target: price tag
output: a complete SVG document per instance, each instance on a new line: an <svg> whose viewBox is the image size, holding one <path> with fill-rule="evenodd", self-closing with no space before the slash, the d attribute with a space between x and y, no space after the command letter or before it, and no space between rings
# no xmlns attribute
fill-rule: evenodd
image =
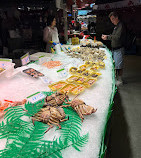
<svg viewBox="0 0 141 158"><path fill-rule="evenodd" d="M6 68L11 66L12 60L13 59L0 58L0 68L6 69Z"/></svg>
<svg viewBox="0 0 141 158"><path fill-rule="evenodd" d="M39 64L41 65L49 60L46 59L48 58L44 56L40 56L39 59Z"/></svg>
<svg viewBox="0 0 141 158"><path fill-rule="evenodd" d="M21 59L22 66L23 65L25 65L29 63L30 62L30 58L29 53L27 53L19 59Z"/></svg>
<svg viewBox="0 0 141 158"><path fill-rule="evenodd" d="M12 64L12 59L4 58L0 58L0 62L11 62Z"/></svg>
<svg viewBox="0 0 141 158"><path fill-rule="evenodd" d="M43 82L44 83L48 84L52 84L54 82L50 80L47 76L44 76L40 78Z"/></svg>
<svg viewBox="0 0 141 158"><path fill-rule="evenodd" d="M68 75L67 71L63 68L57 71L57 72L60 78L61 77L62 78L67 76Z"/></svg>
<svg viewBox="0 0 141 158"><path fill-rule="evenodd" d="M28 97L27 98L29 102L34 103L45 98L46 97L43 93L39 92L36 93Z"/></svg>

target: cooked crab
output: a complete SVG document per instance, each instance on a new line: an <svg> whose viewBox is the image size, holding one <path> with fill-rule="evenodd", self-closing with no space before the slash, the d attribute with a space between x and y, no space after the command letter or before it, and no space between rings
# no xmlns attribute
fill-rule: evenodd
<svg viewBox="0 0 141 158"><path fill-rule="evenodd" d="M60 122L66 121L70 118L65 119L65 115L66 116L64 111L63 108L59 107L54 107L48 106L44 108L43 108L37 113L32 117L33 125L34 123L34 121L39 121L45 123L49 125L49 127L45 133L49 131L53 126L52 124L57 125L59 128L60 130L61 128Z"/></svg>
<svg viewBox="0 0 141 158"><path fill-rule="evenodd" d="M65 100L67 100L68 102L69 98L68 95L64 93L57 92L49 96L46 96L45 101L45 103L43 107L45 107L49 104L51 104L51 106L58 106L62 105Z"/></svg>
<svg viewBox="0 0 141 158"><path fill-rule="evenodd" d="M65 102L70 105L63 105L60 107L67 107L71 106L78 114L80 116L82 123L84 118L83 115L89 115L96 112L97 110L98 109L94 109L94 108L90 106L85 104L85 102L79 99L74 99L70 102Z"/></svg>

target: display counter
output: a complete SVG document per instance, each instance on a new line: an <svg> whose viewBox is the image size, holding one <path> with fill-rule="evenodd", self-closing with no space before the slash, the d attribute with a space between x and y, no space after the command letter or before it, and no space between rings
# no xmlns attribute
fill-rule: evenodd
<svg viewBox="0 0 141 158"><path fill-rule="evenodd" d="M116 89L115 85L114 72L114 68L111 54L108 49L104 48L99 48L105 51L107 57L104 61L105 65L105 68L98 71L102 74L98 78L94 85L87 89L76 97L82 100L87 104L98 110L90 115L84 116L84 120L82 123L78 116L73 116L72 112L67 113L67 118L70 114L70 124L66 125L68 121L59 124L62 125L62 130L55 126L45 133L45 132L48 127L48 125L41 123L37 124L37 122L33 125L31 117L33 117L27 114L31 113L27 111L28 107L27 106L31 106L31 104L27 103L25 110L24 105L15 107L15 120L14 118L14 114L9 112L9 116L7 113L5 120L1 117L0 139L0 156L5 157L9 154L9 157L42 157L47 157L80 158L96 158L104 156L105 150L104 140L108 118L110 117L114 94ZM22 71L28 68L32 68L44 74L50 82L56 82L61 80L65 80L72 75L67 71L72 67L78 67L84 63L83 59L77 58L73 58L69 56L62 51L59 55L57 54L51 55L49 60L56 61L60 61L63 65L50 69L42 65L38 62L32 63L25 66L20 67L14 70L19 72L14 76L10 78L0 78L0 101L8 100L13 101L17 101L25 99L29 96L38 92L42 92L49 95L50 94L45 92L52 92L48 86L49 82L45 82L42 78L33 78ZM63 141L60 136L64 136L64 130L70 127L72 122L75 124L74 129L70 129L67 135L70 141ZM62 68L66 70L65 76L60 76L57 71ZM71 94L70 93L69 98L71 100L76 96ZM79 138L76 138L77 129L80 135ZM71 121L72 118L79 120L75 122ZM18 119L21 121L14 123L16 119ZM34 103L32 107L34 110ZM11 124L10 128L7 127ZM16 110L18 111L16 116ZM25 155L26 152L29 155ZM21 112L21 115L18 114ZM12 116L13 122L11 119ZM73 139L73 135L75 136ZM36 135L36 139L34 138Z"/></svg>

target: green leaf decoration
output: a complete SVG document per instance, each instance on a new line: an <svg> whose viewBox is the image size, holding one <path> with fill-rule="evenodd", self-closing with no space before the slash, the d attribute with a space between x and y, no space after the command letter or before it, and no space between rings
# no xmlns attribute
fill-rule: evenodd
<svg viewBox="0 0 141 158"><path fill-rule="evenodd" d="M57 139L56 140L51 142L47 141L43 142L43 143L39 150L40 152L40 153L39 157L42 158L48 157L49 158L63 158L62 155L61 150L62 150L64 146L63 145L61 146L58 144Z"/></svg>
<svg viewBox="0 0 141 158"><path fill-rule="evenodd" d="M44 103L44 100L40 101L39 101L34 104L33 104L29 102L28 101L25 105L25 110L27 110L26 116L27 115L28 116L32 116L39 111L41 111L39 110L43 107Z"/></svg>
<svg viewBox="0 0 141 158"><path fill-rule="evenodd" d="M80 135L81 128L82 124L81 120L77 113L70 107L64 108L64 110L66 114L66 119L69 115L69 120L61 123L60 124L62 128L58 130L61 134L61 136L55 140L52 141L44 140L43 139L45 132L49 126L48 125L41 122L39 122L35 121L35 125L34 126L31 120L31 116L32 116L36 113L43 107L44 103L44 99L39 101L34 104L32 104L29 102L26 103L24 108L21 106L11 107L5 110L8 112L5 115L5 121L0 122L0 139L6 138L7 139L7 143L6 144L5 149L0 151L0 157L5 158L28 158L26 157L33 158L62 158L62 151L71 146L75 149L81 152L81 148L85 146L85 145L88 141L88 134L81 136ZM46 95L50 95L53 93L51 92L42 92ZM55 128L58 129L58 127Z"/></svg>
<svg viewBox="0 0 141 158"><path fill-rule="evenodd" d="M82 124L81 120L77 113L70 107L66 108L64 108L65 114L69 116L69 120L61 123L61 132L63 140L67 143L72 140L75 135L76 138L79 134L80 136L80 132Z"/></svg>
<svg viewBox="0 0 141 158"><path fill-rule="evenodd" d="M5 110L8 112L5 114L4 118L8 120L8 121L12 120L13 121L21 117L25 114L25 111L22 110L24 109L20 106L14 106L16 107L11 107Z"/></svg>
<svg viewBox="0 0 141 158"><path fill-rule="evenodd" d="M26 157L26 154L28 158L29 156L27 155L31 155L31 153L36 149L37 151L37 148L40 144L40 140L42 139L45 132L47 128L47 125L40 122L35 122L35 126L34 126L30 124L30 129L28 130L28 134L25 136L20 135L17 137L15 137L14 141L10 144L8 144L6 149L1 153L0 154L1 157L5 157L9 156L9 153L11 153L10 156L13 152L13 156L18 157Z"/></svg>
<svg viewBox="0 0 141 158"><path fill-rule="evenodd" d="M0 134L0 139L6 138L8 139L12 139L19 136L20 135L25 135L29 133L31 126L32 128L31 123L24 121L20 119L15 119L17 120L12 121L14 122L10 121L7 120L6 123L3 123L3 121L0 125L0 130L1 136Z"/></svg>
<svg viewBox="0 0 141 158"><path fill-rule="evenodd" d="M106 124L105 125L103 134L102 139L101 146L99 154L99 158L104 158L105 157L106 149L107 151L107 146L105 144L105 139L107 128L108 122L110 117L112 113L112 108L114 103L113 100L115 95L117 91L117 88L115 84L115 63L114 65L112 55L111 50L110 52L107 48L107 50L111 56L110 57L112 65L113 63L112 72L112 82L113 80L112 87L112 91L109 102L110 102L109 106L108 113L106 120Z"/></svg>
<svg viewBox="0 0 141 158"><path fill-rule="evenodd" d="M89 136L88 132L86 135L74 137L72 140L73 145L72 143L72 145L76 150L81 151L80 148L80 147L84 147L84 145L88 142Z"/></svg>

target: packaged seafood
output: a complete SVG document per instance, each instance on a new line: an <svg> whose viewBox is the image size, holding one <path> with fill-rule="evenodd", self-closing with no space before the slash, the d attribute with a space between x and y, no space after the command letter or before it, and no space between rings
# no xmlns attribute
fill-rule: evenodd
<svg viewBox="0 0 141 158"><path fill-rule="evenodd" d="M72 76L68 78L67 81L69 82L73 82L78 80L79 76Z"/></svg>
<svg viewBox="0 0 141 158"><path fill-rule="evenodd" d="M36 78L44 76L45 75L40 72L32 68L28 68L28 69L23 70L23 72L30 76L34 78Z"/></svg>
<svg viewBox="0 0 141 158"><path fill-rule="evenodd" d="M78 68L83 71L86 70L87 66L88 65L83 64L85 65L82 65Z"/></svg>
<svg viewBox="0 0 141 158"><path fill-rule="evenodd" d="M92 74L88 77L96 78L102 74L98 72L95 72L91 73Z"/></svg>
<svg viewBox="0 0 141 158"><path fill-rule="evenodd" d="M80 75L85 71L81 70L78 70L77 69L76 74Z"/></svg>
<svg viewBox="0 0 141 158"><path fill-rule="evenodd" d="M64 87L59 90L59 92L64 93L68 93L72 90L71 89L75 87L75 85L70 83L71 84L66 84Z"/></svg>
<svg viewBox="0 0 141 158"><path fill-rule="evenodd" d="M91 66L92 65L92 61L87 61L86 60L85 65L87 65L87 67Z"/></svg>
<svg viewBox="0 0 141 158"><path fill-rule="evenodd" d="M50 85L47 86L53 91L56 91L64 87L67 83L63 81L59 81L59 82L54 83Z"/></svg>
<svg viewBox="0 0 141 158"><path fill-rule="evenodd" d="M93 61L92 64L92 66L98 66L100 64L97 62Z"/></svg>
<svg viewBox="0 0 141 158"><path fill-rule="evenodd" d="M86 81L88 79L84 77L79 77L77 81L76 82L81 84L82 83Z"/></svg>
<svg viewBox="0 0 141 158"><path fill-rule="evenodd" d="M95 71L99 69L99 66L95 65L90 68L91 71Z"/></svg>
<svg viewBox="0 0 141 158"><path fill-rule="evenodd" d="M105 63L101 61L100 63L99 61L99 67L103 69L104 67L105 69Z"/></svg>
<svg viewBox="0 0 141 158"><path fill-rule="evenodd" d="M70 73L73 74L78 70L77 67L71 67L69 70Z"/></svg>
<svg viewBox="0 0 141 158"><path fill-rule="evenodd" d="M92 72L89 70L85 70L82 74L82 76L87 77L89 77L90 76Z"/></svg>
<svg viewBox="0 0 141 158"><path fill-rule="evenodd" d="M49 69L51 69L61 65L63 64L59 61L49 61L47 62L43 62L45 63L41 64Z"/></svg>
<svg viewBox="0 0 141 158"><path fill-rule="evenodd" d="M76 95L84 91L85 90L85 86L81 84L78 84L78 85L74 87L71 91L71 93Z"/></svg>
<svg viewBox="0 0 141 158"><path fill-rule="evenodd" d="M97 78L93 79L90 78L85 82L82 84L85 85L87 87L89 87L93 85L97 80Z"/></svg>

